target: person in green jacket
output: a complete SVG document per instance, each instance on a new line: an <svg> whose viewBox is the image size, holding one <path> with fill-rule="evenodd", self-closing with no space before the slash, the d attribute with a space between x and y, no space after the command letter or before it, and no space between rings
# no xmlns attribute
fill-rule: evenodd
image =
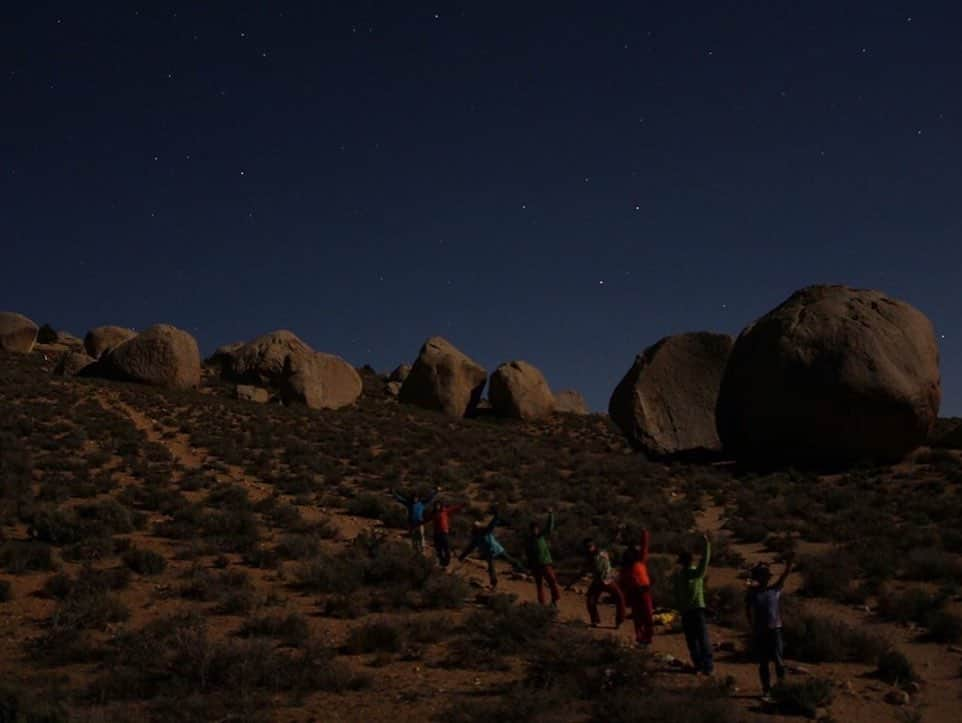
<svg viewBox="0 0 962 723"><path fill-rule="evenodd" d="M545 605L544 584L546 581L551 594L551 606L557 607L560 596L557 580L553 567L553 562L548 542L550 536L554 529L554 511L549 511L546 524L543 529L537 522L532 522L526 544L528 566L534 578L539 604Z"/></svg>
<svg viewBox="0 0 962 723"><path fill-rule="evenodd" d="M713 671L713 653L706 620L704 594L704 580L710 559L711 547L709 537L704 535L704 552L697 566L693 564L693 556L690 550L683 550L678 557L679 566L673 577L673 587L676 606L681 616L682 624L691 660L696 672L711 675Z"/></svg>

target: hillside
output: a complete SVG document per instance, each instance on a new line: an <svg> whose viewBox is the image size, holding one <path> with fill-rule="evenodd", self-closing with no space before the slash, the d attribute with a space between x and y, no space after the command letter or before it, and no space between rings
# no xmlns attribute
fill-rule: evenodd
<svg viewBox="0 0 962 723"><path fill-rule="evenodd" d="M41 355L0 354L0 531L0 707L48 713L51 720L408 720L695 721L776 720L781 711L757 703L758 678L748 653L741 603L745 565L797 551L800 565L787 587L785 634L793 694L837 721L955 720L962 689L962 505L960 452L922 449L902 465L820 477L789 470L765 475L741 474L729 467L652 464L633 453L604 416L558 415L545 422L523 423L485 417L462 421L396 403L378 376L364 372L364 393L355 407L329 411L232 400L231 389L208 379L199 391L176 392L124 383L55 377ZM717 664L715 682L683 674L687 656L681 631L659 627L651 653L630 648L630 623L618 631L587 628L582 586L564 594L557 614L532 605L534 584L504 567L498 595L487 592L484 566L470 558L447 575L403 542L404 510L386 493L392 489L429 491L440 485L445 499L470 503L454 520L454 545L464 547L472 520L486 519L495 505L511 523L500 538L519 557L527 523L554 508L559 522L551 547L563 583L575 577L582 539L593 536L616 553L645 526L652 531L655 605L669 606L667 575L677 549L694 546L702 530L712 533L715 551L708 585Z"/></svg>

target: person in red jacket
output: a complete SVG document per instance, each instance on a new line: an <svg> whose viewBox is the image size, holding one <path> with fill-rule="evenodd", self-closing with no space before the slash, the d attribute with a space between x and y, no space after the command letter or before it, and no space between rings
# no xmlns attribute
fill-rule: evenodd
<svg viewBox="0 0 962 723"><path fill-rule="evenodd" d="M439 501L434 504L433 510L425 517L425 524L429 521L433 523L433 537L435 551L440 567L445 568L449 565L451 558L449 539L450 531L450 517L463 509L466 504L449 505Z"/></svg>
<svg viewBox="0 0 962 723"><path fill-rule="evenodd" d="M650 538L648 530L642 530L640 544L629 547L622 560L622 565L619 577L619 586L624 594L627 604L631 607L634 624L636 644L643 646L651 645L653 635L653 607L650 578L648 570L648 561Z"/></svg>

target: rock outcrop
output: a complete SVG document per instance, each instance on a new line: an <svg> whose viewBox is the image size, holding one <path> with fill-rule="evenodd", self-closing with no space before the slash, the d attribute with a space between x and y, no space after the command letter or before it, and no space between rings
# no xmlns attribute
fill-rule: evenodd
<svg viewBox="0 0 962 723"><path fill-rule="evenodd" d="M570 389L559 391L555 393L555 411L561 413L565 413L581 415L585 415L589 414L589 409L586 401L583 395L576 390Z"/></svg>
<svg viewBox="0 0 962 723"><path fill-rule="evenodd" d="M715 411L720 385L733 342L732 337L722 334L700 332L675 335L664 338L640 354L612 394L609 404L609 415L635 447L654 457L697 456L716 454L722 450L715 424Z"/></svg>
<svg viewBox="0 0 962 723"><path fill-rule="evenodd" d="M392 382L403 383L410 373L412 368L411 365L405 364L401 364L390 373L388 377L388 382Z"/></svg>
<svg viewBox="0 0 962 723"><path fill-rule="evenodd" d="M222 377L231 381L255 385L277 387L285 376L285 362L289 356L301 357L315 352L292 331L278 330L263 335L247 343L220 348L214 356L220 364Z"/></svg>
<svg viewBox="0 0 962 723"><path fill-rule="evenodd" d="M235 397L240 400L261 403L267 403L270 399L270 394L268 390L263 388L250 385L236 385L235 390Z"/></svg>
<svg viewBox="0 0 962 723"><path fill-rule="evenodd" d="M552 414L555 409L555 399L541 371L527 362L518 360L501 364L491 376L489 382L488 397L495 414L504 417L527 420L539 419Z"/></svg>
<svg viewBox="0 0 962 723"><path fill-rule="evenodd" d="M75 376L81 374L86 369L95 364L95 360L83 351L65 351L60 356L54 370L54 374L60 376Z"/></svg>
<svg viewBox="0 0 962 723"><path fill-rule="evenodd" d="M280 386L281 396L285 403L301 403L315 409L335 409L354 404L360 396L363 388L362 378L351 364L337 356L319 352L291 354L287 357Z"/></svg>
<svg viewBox="0 0 962 723"><path fill-rule="evenodd" d="M134 381L169 388L189 388L198 386L201 378L200 357L195 339L187 332L165 324L159 324L108 350L99 360L95 374L112 379Z"/></svg>
<svg viewBox="0 0 962 723"><path fill-rule="evenodd" d="M442 412L450 416L461 417L472 415L476 409L487 379L487 371L442 337L432 337L426 341L399 391L399 402Z"/></svg>
<svg viewBox="0 0 962 723"><path fill-rule="evenodd" d="M0 349L11 352L24 353L30 353L33 349L37 339L38 331L38 326L27 317L15 312L0 312Z"/></svg>
<svg viewBox="0 0 962 723"><path fill-rule="evenodd" d="M84 339L84 347L87 353L94 359L99 359L106 351L135 337L138 333L128 328L107 325L94 328L88 331Z"/></svg>
<svg viewBox="0 0 962 723"><path fill-rule="evenodd" d="M728 452L745 462L843 467L854 463L893 463L925 441L938 413L941 397L938 347L931 321L915 307L875 291L838 286L812 286L799 291L744 330L737 339L722 384L717 410L718 430Z"/></svg>

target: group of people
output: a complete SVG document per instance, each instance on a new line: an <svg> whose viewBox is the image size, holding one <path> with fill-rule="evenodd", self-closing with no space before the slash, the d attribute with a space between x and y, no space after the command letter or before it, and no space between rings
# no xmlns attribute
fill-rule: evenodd
<svg viewBox="0 0 962 723"><path fill-rule="evenodd" d="M636 644L642 647L650 646L654 632L654 610L648 566L650 541L649 530L643 530L637 543L629 544L616 568L609 554L590 538L583 541L584 564L578 575L564 589L569 592L577 582L589 574L591 581L586 593L586 606L591 625L596 627L601 623L597 604L606 593L615 603L615 629L621 626L631 610ZM561 594L549 542L555 527L554 512L549 510L545 524L532 521L525 539L525 563L511 556L497 538L496 528L506 523L495 507L488 523L473 522L469 543L458 558L462 562L475 552L486 562L491 588L496 590L498 582L495 560L502 559L518 571L527 571L534 579L538 604L547 604L546 589L552 606L557 607ZM674 608L678 611L693 668L698 674L712 675L714 671L713 649L707 622L704 582L711 557L711 543L708 535L703 535L703 551L697 561L691 550L680 551L671 581ZM781 590L792 568L790 559L781 576L772 585L772 572L766 564L757 565L751 570L746 601L746 612L752 632L763 696L767 697L771 688L770 664L774 666L778 682L785 676L780 605ZM395 491L391 494L406 507L411 542L418 551L424 550L424 526L432 524L435 553L440 567L447 568L451 560L450 536L452 516L463 509L464 505L449 505L437 499L439 488L423 500L417 493L407 496Z"/></svg>

